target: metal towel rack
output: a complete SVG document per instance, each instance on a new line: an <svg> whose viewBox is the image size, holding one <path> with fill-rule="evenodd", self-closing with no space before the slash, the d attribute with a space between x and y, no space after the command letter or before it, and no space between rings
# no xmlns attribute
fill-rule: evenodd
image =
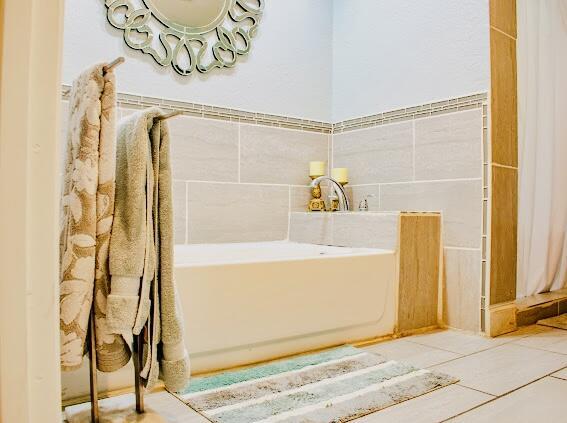
<svg viewBox="0 0 567 423"><path fill-rule="evenodd" d="M91 421L94 423L99 423L98 385L97 382L97 365L96 336L94 302L90 312L88 342L89 358L90 382ZM147 330L147 323L139 335L133 335L133 339L132 358L134 366L134 382L136 406L136 412L142 415L145 411L144 402L144 390L140 373L143 366L143 350L144 340ZM124 57L119 57L102 68L105 74L117 66L125 62ZM182 114L182 111L173 111L158 117L157 120L165 120Z"/></svg>
<svg viewBox="0 0 567 423"><path fill-rule="evenodd" d="M183 114L183 112L181 111L174 111L172 112L158 117L155 119L162 121L162 120L166 120L173 117Z"/></svg>
<svg viewBox="0 0 567 423"><path fill-rule="evenodd" d="M95 321L94 300L90 312L88 342L89 351L90 387L91 417L91 421L94 423L99 423L99 412L98 395L97 372L96 332ZM135 372L134 379L136 403L136 412L140 414L144 413L144 394L140 372L143 365L143 338L147 327L144 327L140 335L133 335L133 345L132 358L134 365ZM125 61L124 57L119 57L102 68L105 74Z"/></svg>
<svg viewBox="0 0 567 423"><path fill-rule="evenodd" d="M123 57L119 57L104 66L103 67L103 72L106 73L113 69L115 67L125 62L125 58Z"/></svg>
<svg viewBox="0 0 567 423"><path fill-rule="evenodd" d="M97 382L97 372L96 333L94 319L94 302L90 313L88 342L89 346L90 391L91 413L91 421L94 423L99 423L98 387ZM140 335L133 335L133 345L132 358L134 365L134 378L136 405L136 412L142 415L145 411L144 406L144 392L140 372L143 365L143 356L142 352L144 335L147 328L145 325Z"/></svg>

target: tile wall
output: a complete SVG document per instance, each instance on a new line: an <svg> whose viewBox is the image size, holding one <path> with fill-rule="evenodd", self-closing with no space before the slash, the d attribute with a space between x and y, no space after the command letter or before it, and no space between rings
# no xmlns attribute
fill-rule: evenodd
<svg viewBox="0 0 567 423"><path fill-rule="evenodd" d="M214 243L270 241L288 239L289 217L291 211L305 211L310 196L308 170L310 161L329 161L329 156L332 126L327 123L280 117L123 94L119 94L119 118L140 109L156 105L165 109L183 110L184 114L169 120L171 139L175 234L175 243ZM66 130L68 86L63 86L63 111L62 138Z"/></svg>
<svg viewBox="0 0 567 423"><path fill-rule="evenodd" d="M282 240L288 237L289 212L308 201L308 164L310 160L327 160L330 135L299 130L220 121L182 116L171 120L172 148L176 222L176 242L181 243L213 243Z"/></svg>
<svg viewBox="0 0 567 423"><path fill-rule="evenodd" d="M358 124L335 132L332 141L332 167L348 167L351 171L350 191L354 208L366 195L373 194L369 210L384 211L439 211L443 213L444 252L444 281L445 321L449 326L472 331L481 331L483 282L486 277L486 208L487 182L483 171L486 147L486 94L460 99L458 108L450 102L423 106L390 113L386 120L373 117L362 119ZM338 128L347 126L338 123Z"/></svg>
<svg viewBox="0 0 567 423"><path fill-rule="evenodd" d="M370 193L376 197L369 199L370 211L439 211L443 213L446 319L450 326L473 331L480 331L486 272L487 170L486 94L479 94L332 124L280 117L130 95L119 94L120 117L142 108L157 105L165 109L182 110L183 115L170 120L174 185L175 243L213 243L266 241L289 239L290 212L304 212L309 196L308 162L312 160L328 161L333 167L348 167L351 173L348 191L355 209L361 199ZM63 87L63 114L66 119L68 87Z"/></svg>
<svg viewBox="0 0 567 423"><path fill-rule="evenodd" d="M353 212L348 214L340 213L323 213L293 212L290 217L290 231L289 238L292 242L360 248L373 248L393 250L398 250L399 225L400 213L396 212L379 213L371 212Z"/></svg>

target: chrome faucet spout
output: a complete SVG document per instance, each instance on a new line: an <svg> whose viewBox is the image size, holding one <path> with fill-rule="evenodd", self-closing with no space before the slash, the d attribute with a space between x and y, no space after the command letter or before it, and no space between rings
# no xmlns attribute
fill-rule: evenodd
<svg viewBox="0 0 567 423"><path fill-rule="evenodd" d="M331 177L327 176L320 176L312 181L310 185L312 189L313 188L320 185L321 181L327 180L331 183L331 187L336 194L338 198L339 204L339 211L350 211L350 206L349 201L345 191L341 184Z"/></svg>

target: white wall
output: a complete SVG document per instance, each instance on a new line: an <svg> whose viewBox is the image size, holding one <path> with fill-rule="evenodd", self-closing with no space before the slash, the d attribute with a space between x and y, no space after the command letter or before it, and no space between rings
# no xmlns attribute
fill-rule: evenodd
<svg viewBox="0 0 567 423"><path fill-rule="evenodd" d="M125 45L121 31L110 26L106 20L106 10L103 0L74 0L66 2L63 83L70 83L81 70L95 62L111 60L120 55L126 56L127 62L117 70L119 91L259 112L319 120L331 120L332 9L330 0L266 0L265 10L257 35L254 39L250 55L242 60L232 69L215 70L208 74L181 77L170 68L163 68L155 63L150 56L130 49Z"/></svg>
<svg viewBox="0 0 567 423"><path fill-rule="evenodd" d="M487 91L489 87L489 29L488 0L334 0L333 23L334 30L333 91L333 119L337 121L474 93Z"/></svg>
<svg viewBox="0 0 567 423"><path fill-rule="evenodd" d="M119 91L323 121L336 121L489 90L488 0L266 0L265 12L251 54L231 69L216 70L207 75L179 76L172 69L159 67L151 57L126 47L120 31L106 23L104 1L79 0L66 2L64 71L62 80L69 84L79 71L93 62L109 60L119 55L127 56L127 62L118 69Z"/></svg>

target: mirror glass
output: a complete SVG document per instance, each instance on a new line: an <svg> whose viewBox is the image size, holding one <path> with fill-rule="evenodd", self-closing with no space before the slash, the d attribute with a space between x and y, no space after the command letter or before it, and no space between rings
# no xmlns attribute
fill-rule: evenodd
<svg viewBox="0 0 567 423"><path fill-rule="evenodd" d="M208 32L224 20L233 1L231 0L144 0L147 6L152 10L153 14L165 24L189 34L196 34Z"/></svg>

